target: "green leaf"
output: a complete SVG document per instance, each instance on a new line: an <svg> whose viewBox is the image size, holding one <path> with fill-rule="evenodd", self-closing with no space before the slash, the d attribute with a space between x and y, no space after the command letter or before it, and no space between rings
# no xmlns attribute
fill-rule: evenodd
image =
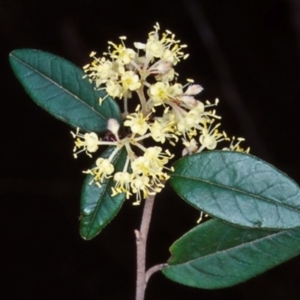
<svg viewBox="0 0 300 300"><path fill-rule="evenodd" d="M115 184L112 178L104 180L100 188L94 183L90 184L93 178L93 175L87 175L83 185L81 200L81 210L80 229L80 233L83 238L88 240L93 238L113 219L120 209L125 199L125 195L124 192L113 197L111 195L111 189ZM114 157L111 162L115 168L115 172L122 171L127 157L127 152L124 146ZM100 156L107 159L115 148L116 147L110 147Z"/></svg>
<svg viewBox="0 0 300 300"><path fill-rule="evenodd" d="M267 163L253 156L243 153L224 151L211 151L185 157L177 161L174 165L175 171L171 175L170 183L176 192L191 205L215 217L237 225L254 228L283 229L295 228L300 226L300 199L299 186L291 179L288 176Z"/></svg>
<svg viewBox="0 0 300 300"><path fill-rule="evenodd" d="M300 253L300 229L296 229L281 231L277 232L257 229L246 229L230 225L219 220L213 219L202 224L196 227L187 233L174 243L170 249L172 256L168 262L169 266L166 266L162 271L165 276L174 281L185 285L199 288L210 289L225 288L240 283L249 279L296 256Z"/></svg>
<svg viewBox="0 0 300 300"><path fill-rule="evenodd" d="M112 98L107 97L100 107L99 102L99 97L105 97L104 91L95 91L92 84L88 80L82 78L84 74L83 70L62 58L46 52L28 49L22 49L16 50L10 53L10 63L17 77L28 93L37 104L54 116L59 119L74 127L78 127L85 131L102 132L106 130L107 126L107 119L112 118L117 119L121 125L122 120L119 108L117 104Z"/></svg>

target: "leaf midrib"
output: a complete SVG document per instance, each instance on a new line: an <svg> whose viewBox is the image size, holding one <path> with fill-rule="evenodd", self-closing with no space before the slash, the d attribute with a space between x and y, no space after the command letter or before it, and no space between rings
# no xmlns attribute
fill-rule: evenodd
<svg viewBox="0 0 300 300"><path fill-rule="evenodd" d="M85 216L90 217L91 217L91 221L88 223L86 231L86 237L90 235L90 231L91 231L95 220L99 210L101 204L107 192L108 187L109 183L109 180L111 180L111 177L110 179L106 179L108 180L102 184L106 183L108 184L105 184L105 189L101 195L101 200L97 202L96 206L94 210L91 214ZM120 149L114 158L114 162L118 161L122 153L120 152L124 150L122 149ZM102 228L106 225L109 221L108 221L103 224ZM95 236L94 234L93 236ZM116 213L115 214L116 216Z"/></svg>
<svg viewBox="0 0 300 300"><path fill-rule="evenodd" d="M68 94L74 98L79 101L97 114L102 118L107 121L108 119L98 111L94 109L95 108L87 104L84 100L80 98L70 91L63 86L54 81L49 77L46 74L42 73L38 70L32 67L28 64L23 61L12 53L11 52L10 56L17 60L20 63L39 75L55 85L59 88L60 88ZM74 66L74 68L79 69L77 66ZM56 59L55 57L52 59Z"/></svg>
<svg viewBox="0 0 300 300"><path fill-rule="evenodd" d="M232 250L237 250L237 249L245 247L254 243L255 242L260 242L262 239L262 242L265 238L266 240L271 238L277 235L281 235L286 233L287 231L285 230L283 231L271 233L269 235L241 244L236 245L232 247L217 251L213 253L207 254L203 256L199 256L198 258L192 259L191 260L176 264L172 265L172 264L167 266L167 268L169 267L173 267L185 265L190 263L199 261L200 260L208 258L212 256L220 254L225 253ZM177 254L171 251L171 255L174 256Z"/></svg>
<svg viewBox="0 0 300 300"><path fill-rule="evenodd" d="M170 176L173 177L182 178L188 180L192 180L201 182L206 184L209 185L215 186L219 188L222 188L231 192L234 192L239 193L246 196L255 198L259 200L263 200L264 201L272 204L273 205L278 205L282 207L287 208L298 213L300 212L300 209L297 209L297 208L281 202L278 202L270 198L267 198L264 196L259 195L250 193L250 192L231 187L229 187L220 183L215 182L207 180L196 178L198 177L184 176L180 175L176 175L176 173L174 173Z"/></svg>

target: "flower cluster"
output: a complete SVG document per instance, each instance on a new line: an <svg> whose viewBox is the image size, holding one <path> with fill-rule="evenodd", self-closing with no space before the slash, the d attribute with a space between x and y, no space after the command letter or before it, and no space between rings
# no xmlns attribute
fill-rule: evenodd
<svg viewBox="0 0 300 300"><path fill-rule="evenodd" d="M109 119L108 124L108 129L113 136L113 141L108 141L102 140L94 133L87 133L83 135L78 132L72 134L75 139L74 157L78 156L76 155L84 150L90 157L92 153L97 151L98 147L106 145L115 147L113 151L108 158L99 157L96 161L96 167L83 172L93 176L93 182L100 187L105 179L113 178L116 183L112 190L112 196L122 193L126 193L126 198L129 198L132 194L136 194L136 200L133 204L139 204L142 198L146 198L159 192L164 186L164 182L170 177L165 171L173 171L165 166L173 156L168 150L164 151L161 147L156 146L147 148L142 145L139 140L144 135L139 135L131 134L120 140L118 133L120 125L113 119ZM114 166L112 161L117 152L121 150L124 146L128 154L123 170L115 173ZM136 152L141 152L143 155L137 155ZM82 148L78 152L77 148Z"/></svg>
<svg viewBox="0 0 300 300"><path fill-rule="evenodd" d="M167 165L173 154L159 146L145 147L144 140L150 139L159 144L167 144L174 145L180 141L184 147L181 155L188 155L206 150L214 150L221 141L229 141L229 145L222 150L243 151L248 153L249 149L244 150L240 145L242 138L229 138L224 131L219 130L220 125L218 116L214 108L218 103L218 99L213 103L201 101L195 98L203 88L189 79L186 84L180 84L177 80L178 75L173 68L182 60L189 56L183 52L187 46L176 39L174 34L168 30L160 35L160 29L157 23L149 34L146 43L135 42L133 48L129 48L125 45L126 37L121 36L119 45L109 41L108 51L104 53L102 57L97 57L95 52L90 53L93 61L84 67L85 75L94 84L96 89L104 90L107 96L99 99L99 106L108 96L123 100L124 110L123 114L126 133L121 135L119 133L120 124L114 119L109 119L107 128L114 138L110 140L103 140L94 132L82 134L78 131L73 134L75 141L74 156L83 151L88 155L97 151L99 147L104 145L115 146L114 150L108 158L101 157L97 159L95 167L85 172L93 176L93 182L100 187L106 179L112 178L116 183L112 190L112 196L125 192L127 199L133 194L137 195L135 204L139 204L141 200L160 192L169 176ZM112 161L114 157L124 146L128 155L123 171L115 172ZM134 95L137 99L135 111L129 112L129 101L134 101Z"/></svg>

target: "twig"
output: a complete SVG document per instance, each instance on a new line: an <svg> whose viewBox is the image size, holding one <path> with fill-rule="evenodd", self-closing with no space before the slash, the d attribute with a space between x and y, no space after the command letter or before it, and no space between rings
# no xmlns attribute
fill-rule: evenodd
<svg viewBox="0 0 300 300"><path fill-rule="evenodd" d="M163 267L167 266L169 264L163 263L165 264L159 264L154 266L147 270L147 271L145 275L145 279L146 285L149 279L154 273L163 269Z"/></svg>
<svg viewBox="0 0 300 300"><path fill-rule="evenodd" d="M148 197L145 201L143 212L141 225L140 230L135 230L136 241L137 251L137 269L136 292L136 300L144 300L144 296L147 283L146 276L146 267L145 263L146 257L146 247L147 239L152 212L153 207L155 198L155 195L153 195Z"/></svg>

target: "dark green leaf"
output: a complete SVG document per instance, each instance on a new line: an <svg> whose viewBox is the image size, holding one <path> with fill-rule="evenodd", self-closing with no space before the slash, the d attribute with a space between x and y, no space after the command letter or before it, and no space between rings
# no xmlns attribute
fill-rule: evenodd
<svg viewBox="0 0 300 300"><path fill-rule="evenodd" d="M285 174L275 168L267 163L253 156L243 153L224 151L211 151L185 157L177 161L174 165L175 171L171 175L170 183L176 192L191 205L215 217L237 225L255 228L282 229L294 228L300 226L300 197L299 188L297 184Z"/></svg>
<svg viewBox="0 0 300 300"><path fill-rule="evenodd" d="M81 236L85 239L92 239L113 219L120 209L125 199L125 194L119 194L113 197L111 195L112 191L111 190L115 183L112 178L104 180L100 188L94 183L90 184L93 178L93 175L87 175L83 185L81 200L81 209L80 232ZM125 147L124 147L113 157L112 163L115 168L115 172L122 171L126 160L127 154ZM109 147L100 157L108 158L109 156L116 147Z"/></svg>
<svg viewBox="0 0 300 300"><path fill-rule="evenodd" d="M10 53L10 63L17 77L33 100L52 115L61 120L74 127L78 127L85 131L102 132L106 130L108 118L115 118L121 123L121 116L119 108L115 101L111 98L107 97L100 107L99 102L99 97L105 97L104 91L95 91L92 84L88 80L82 78L84 74L83 70L74 65L68 61L52 54L40 51L27 49L16 50Z"/></svg>
<svg viewBox="0 0 300 300"><path fill-rule="evenodd" d="M236 227L215 219L206 222L196 227L183 236L172 245L170 249L172 256L170 260L168 261L169 265L163 269L164 275L172 280L182 284L194 287L209 289L214 289L228 287L240 283L253 277L296 256L300 253L300 229L294 229L277 232L257 229L247 229Z"/></svg>

